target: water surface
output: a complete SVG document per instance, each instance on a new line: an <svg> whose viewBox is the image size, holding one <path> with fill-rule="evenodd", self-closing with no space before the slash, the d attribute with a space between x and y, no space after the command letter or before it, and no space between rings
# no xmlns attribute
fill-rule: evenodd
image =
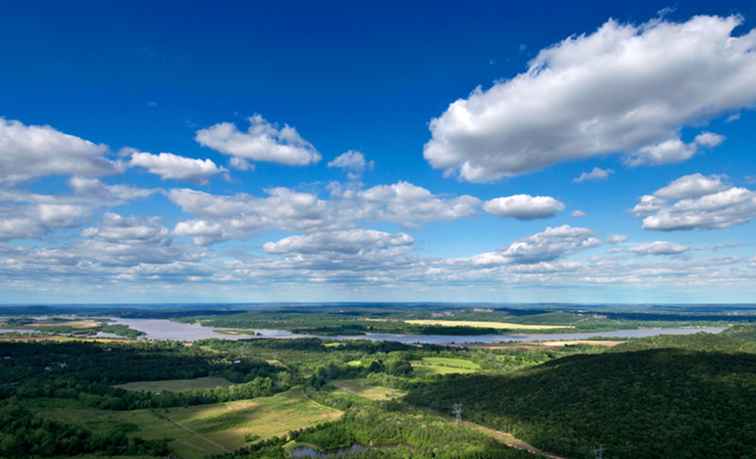
<svg viewBox="0 0 756 459"><path fill-rule="evenodd" d="M206 339L218 339L235 340L257 338L275 338L282 339L316 337L328 340L346 340L365 339L375 341L392 341L409 344L429 344L446 345L479 343L486 344L509 342L531 342L561 340L581 340L600 337L620 339L639 338L663 335L684 335L702 332L709 333L719 333L728 327L687 327L665 328L646 328L597 332L585 332L534 334L451 335L420 335L381 333L368 333L364 335L351 335L321 336L297 334L284 330L266 329L250 330L249 334L227 334L207 326L177 322L166 319L134 319L112 318L113 323L122 324L144 333L146 338L160 340L169 340L192 341Z"/></svg>

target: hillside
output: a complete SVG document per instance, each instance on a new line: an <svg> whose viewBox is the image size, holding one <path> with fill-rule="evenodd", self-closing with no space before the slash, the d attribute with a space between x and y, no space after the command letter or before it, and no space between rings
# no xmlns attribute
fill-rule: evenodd
<svg viewBox="0 0 756 459"><path fill-rule="evenodd" d="M409 403L449 413L454 403L463 403L465 418L517 435L543 449L578 457L593 456L593 449L602 446L606 457L636 458L641 457L754 457L756 451L756 355L742 352L707 352L677 348L657 348L634 351L619 351L593 355L576 355L554 360L539 366L503 375L452 375L412 390L406 399Z"/></svg>

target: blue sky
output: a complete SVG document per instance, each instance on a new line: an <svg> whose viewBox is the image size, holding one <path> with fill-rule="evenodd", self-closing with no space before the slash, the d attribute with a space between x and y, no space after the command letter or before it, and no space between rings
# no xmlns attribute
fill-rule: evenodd
<svg viewBox="0 0 756 459"><path fill-rule="evenodd" d="M63 4L9 5L0 20L0 216L0 302L263 301L392 300L620 302L751 302L756 292L754 125L756 97L755 5L751 2L665 4L646 2L620 7L607 2L501 4L496 2L359 5L349 3L268 5L200 3L184 4L133 2L119 6L90 2Z"/></svg>

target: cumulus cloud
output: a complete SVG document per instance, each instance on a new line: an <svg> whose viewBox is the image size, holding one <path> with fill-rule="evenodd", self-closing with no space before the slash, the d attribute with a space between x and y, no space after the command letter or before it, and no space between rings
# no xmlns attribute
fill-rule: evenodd
<svg viewBox="0 0 756 459"><path fill-rule="evenodd" d="M606 169L595 167L589 172L584 172L574 179L572 180L576 183L580 183L588 181L598 181L607 180L610 175L615 172L611 169Z"/></svg>
<svg viewBox="0 0 756 459"><path fill-rule="evenodd" d="M749 222L756 216L756 193L748 189L725 184L720 176L704 176L700 174L692 174L678 179L658 190L652 195L643 195L632 211L635 215L642 218L642 225L644 229L665 231L703 229L721 229Z"/></svg>
<svg viewBox="0 0 756 459"><path fill-rule="evenodd" d="M160 191L161 190L134 187L126 185L107 185L98 179L74 176L69 180L69 184L76 195L94 200L93 204L98 204L114 206L122 204L130 200L136 199L145 198Z"/></svg>
<svg viewBox="0 0 756 459"><path fill-rule="evenodd" d="M116 172L119 168L118 164L106 158L107 146L99 144L71 135L59 131L50 126L26 125L18 121L0 118L0 183L12 184L49 175L65 175L98 176Z"/></svg>
<svg viewBox="0 0 756 459"><path fill-rule="evenodd" d="M415 227L433 221L459 219L476 214L480 206L479 199L466 195L446 198L434 194L426 189L407 182L398 182L394 184L363 188L359 185L345 187L337 183L332 183L329 188L331 194L330 199L323 199L314 194L279 187L266 190L267 196L258 197L243 193L232 195L217 195L189 189L173 189L166 193L169 199L195 218L177 223L175 234L194 238L195 243L203 245L224 240L244 238L254 231L269 229L312 232L350 228L361 222L389 222L408 227Z"/></svg>
<svg viewBox="0 0 756 459"><path fill-rule="evenodd" d="M525 194L519 194L506 197L501 197L486 201L482 208L489 213L501 217L509 217L521 220L531 220L551 217L564 210L565 207L563 203L549 196L533 196Z"/></svg>
<svg viewBox="0 0 756 459"><path fill-rule="evenodd" d="M666 140L660 143L646 146L631 154L625 159L625 163L630 166L651 165L660 165L681 162L687 160L697 153L700 147L714 148L723 142L725 138L721 135L709 132L705 132L696 136L694 141L686 144L682 140L678 138Z"/></svg>
<svg viewBox="0 0 756 459"><path fill-rule="evenodd" d="M720 176L705 176L699 173L695 173L681 177L675 180L668 185L656 191L654 195L659 198L676 200L696 198L722 190L726 187Z"/></svg>
<svg viewBox="0 0 756 459"><path fill-rule="evenodd" d="M176 223L174 230L174 235L191 237L194 244L199 245L206 245L229 238L232 234L222 223L205 220L189 220Z"/></svg>
<svg viewBox="0 0 756 459"><path fill-rule="evenodd" d="M444 113L430 122L431 138L424 148L424 155L433 167L468 181L483 182L535 171L559 162L616 153L626 154L630 163L654 164L682 160L694 153L680 138L681 130L756 104L756 52L756 31L734 36L733 30L744 21L739 17L696 16L685 22L675 23L659 19L640 25L623 24L610 20L592 34L574 36L541 51L529 64L528 70L512 79L496 83L489 89L478 88L467 98L454 101ZM694 147L713 146L723 139L713 134L705 134L693 142Z"/></svg>
<svg viewBox="0 0 756 459"><path fill-rule="evenodd" d="M209 178L218 174L227 172L225 168L219 167L210 159L194 159L181 156L166 152L159 153L157 155L145 152L131 151L129 165L133 167L141 167L165 180L186 180L206 183Z"/></svg>
<svg viewBox="0 0 756 459"><path fill-rule="evenodd" d="M312 254L336 252L343 254L356 254L411 246L415 242L412 237L404 233L393 234L381 231L362 229L345 230L292 236L273 242L266 242L262 248L268 253L274 254L289 253Z"/></svg>
<svg viewBox="0 0 756 459"><path fill-rule="evenodd" d="M77 227L83 224L96 211L120 205L132 200L148 197L159 190L138 188L122 185L106 185L96 178L73 177L68 182L74 194L40 194L11 189L7 190L0 189L0 215L2 215L0 227L0 240L41 238L54 230Z"/></svg>
<svg viewBox="0 0 756 459"><path fill-rule="evenodd" d="M613 234L608 237L607 237L606 241L610 244L619 244L627 241L628 240L628 236L620 234Z"/></svg>
<svg viewBox="0 0 756 459"><path fill-rule="evenodd" d="M318 162L321 158L320 154L311 143L301 137L295 128L285 125L280 128L272 124L260 115L257 114L249 118L250 126L246 131L241 131L232 123L227 122L219 123L196 132L195 140L202 145L222 153L247 161L257 161L272 162L292 166L304 166ZM245 164L243 161L236 164Z"/></svg>
<svg viewBox="0 0 756 459"><path fill-rule="evenodd" d="M255 166L247 160L237 157L233 157L229 160L229 164L232 168L243 171L247 171L254 170Z"/></svg>
<svg viewBox="0 0 756 459"><path fill-rule="evenodd" d="M266 190L267 197L257 197L242 193L228 196L221 196L189 189L173 189L168 192L168 198L186 212L198 217L198 219L178 223L175 229L176 234L195 238L195 242L204 244L227 239L245 237L249 232L266 228L274 228L290 230L300 230L324 226L326 222L327 203L311 193L298 192L284 187L279 187Z"/></svg>
<svg viewBox="0 0 756 459"><path fill-rule="evenodd" d="M368 161L361 152L354 150L348 150L335 158L327 164L329 168L339 168L344 170L348 173L350 178L357 178L363 174L367 170L374 168L374 161Z"/></svg>
<svg viewBox="0 0 756 459"><path fill-rule="evenodd" d="M630 248L630 251L636 254L643 255L678 255L688 251L690 247L666 241L654 241L654 242L638 244Z"/></svg>
<svg viewBox="0 0 756 459"><path fill-rule="evenodd" d="M23 239L30 239L39 238L54 230L75 227L81 225L94 209L93 203L83 200L60 198L56 196L14 192L0 192L0 212L3 216L0 228L0 240Z"/></svg>
<svg viewBox="0 0 756 459"><path fill-rule="evenodd" d="M577 227L564 225L557 227L547 227L544 231L515 242L502 250L480 254L470 260L476 265L521 264L527 264L551 261L566 255L582 250L598 246L600 241L589 228Z"/></svg>
<svg viewBox="0 0 756 459"><path fill-rule="evenodd" d="M82 231L82 235L86 237L99 239L104 241L128 244L134 244L148 242L155 242L162 246L170 243L170 233L168 229L160 225L160 219L156 217L141 219L133 217L124 217L116 213L108 212L103 215L102 220L99 226L87 228Z"/></svg>
<svg viewBox="0 0 756 459"><path fill-rule="evenodd" d="M573 217L576 218L580 218L584 217L588 215L585 211L580 210L576 210L571 213L572 218Z"/></svg>
<svg viewBox="0 0 756 459"><path fill-rule="evenodd" d="M78 256L107 267L136 267L140 265L155 264L169 264L190 258L180 249L174 246L170 230L161 225L159 217L142 218L138 217L125 217L115 213L109 212L104 214L98 226L87 228L82 231L83 239L73 247L72 252Z"/></svg>
<svg viewBox="0 0 756 459"><path fill-rule="evenodd" d="M388 221L410 227L433 221L444 220L452 220L470 216L476 214L480 205L480 199L469 195L446 198L434 194L427 189L405 181L401 181L396 183L387 185L380 185L365 189L343 188L336 186L331 186L331 192L334 199L333 205L337 210L340 218L353 221L362 220Z"/></svg>

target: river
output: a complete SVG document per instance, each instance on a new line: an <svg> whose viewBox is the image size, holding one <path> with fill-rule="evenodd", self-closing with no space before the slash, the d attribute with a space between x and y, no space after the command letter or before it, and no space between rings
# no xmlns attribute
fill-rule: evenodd
<svg viewBox="0 0 756 459"><path fill-rule="evenodd" d="M534 334L451 335L412 335L381 333L369 333L361 335L315 336L330 340L344 340L365 339L375 341L394 341L409 344L430 344L445 345L482 343L489 344L507 342L533 342L549 340L580 340L600 337L618 339L639 338L663 335L684 335L702 332L711 333L719 333L728 327L679 327L675 328L646 328L597 332L585 332ZM177 322L166 319L136 319L112 318L113 323L126 325L133 329L143 332L148 339L163 340L195 341L205 339L218 339L235 340L257 338L274 338L283 339L313 337L313 335L295 334L285 330L258 329L246 334L230 334L202 325Z"/></svg>

